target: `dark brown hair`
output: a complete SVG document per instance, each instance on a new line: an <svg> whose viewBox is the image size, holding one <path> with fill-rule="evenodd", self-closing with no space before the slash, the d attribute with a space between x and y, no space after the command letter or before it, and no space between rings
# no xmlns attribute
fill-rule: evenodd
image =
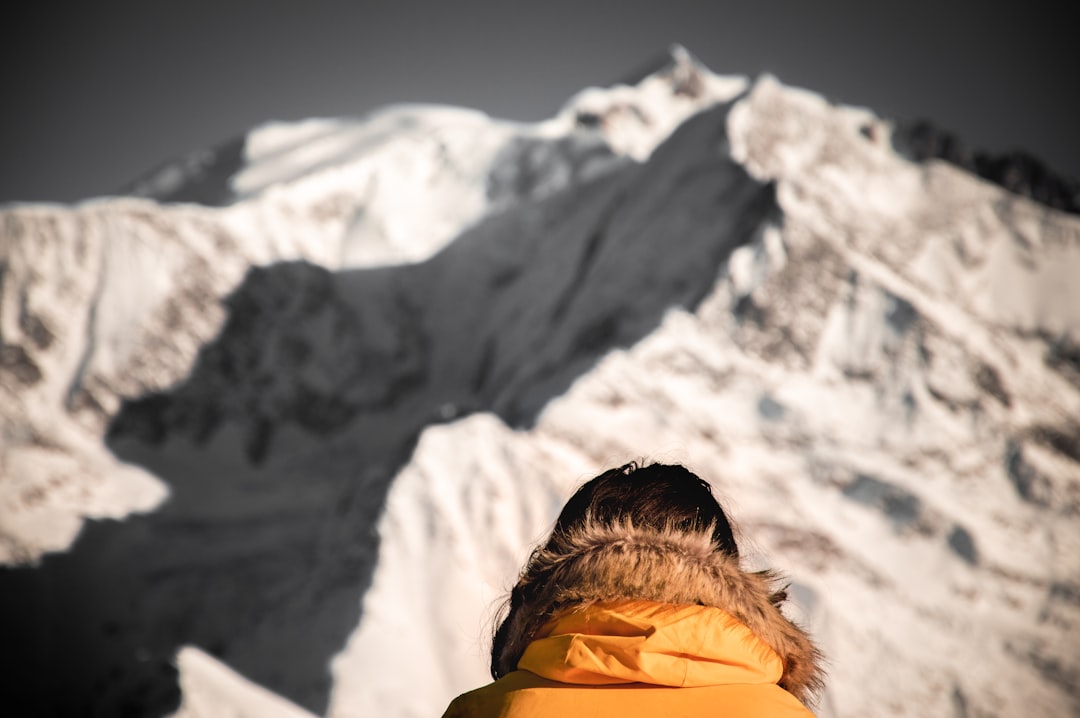
<svg viewBox="0 0 1080 718"><path fill-rule="evenodd" d="M550 538L535 550L526 564L509 598L509 610L493 636L491 671L495 680L515 669L525 644L552 615L528 616L519 615L524 606L533 604L533 594L548 590L549 575L544 575L539 557L559 556L571 542L567 539L587 526L608 528L631 526L640 529L709 535L715 551L738 559L738 549L731 525L707 482L681 465L652 464L645 466L630 463L605 472L582 485L567 502L557 519ZM509 646L512 627L524 622L532 627Z"/></svg>

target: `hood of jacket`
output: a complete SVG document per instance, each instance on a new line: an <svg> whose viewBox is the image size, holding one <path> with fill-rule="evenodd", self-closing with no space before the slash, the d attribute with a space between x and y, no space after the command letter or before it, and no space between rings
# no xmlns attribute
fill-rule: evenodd
<svg viewBox="0 0 1080 718"><path fill-rule="evenodd" d="M563 614L551 624L549 634L530 643L518 664L519 668L552 680L581 685L605 685L635 682L674 687L695 687L731 684L755 684L780 683L784 666L777 653L753 634L745 625L723 610L707 606L629 600L588 604Z"/></svg>
<svg viewBox="0 0 1080 718"><path fill-rule="evenodd" d="M558 536L534 553L515 590L519 597L506 621L503 658L518 667L566 683L600 684L638 681L660 685L711 685L734 682L777 683L804 703L811 702L823 685L822 657L807 634L781 614L780 606L787 596L771 571L744 571L736 558L717 550L708 534L635 527L626 523L610 526L589 524Z"/></svg>

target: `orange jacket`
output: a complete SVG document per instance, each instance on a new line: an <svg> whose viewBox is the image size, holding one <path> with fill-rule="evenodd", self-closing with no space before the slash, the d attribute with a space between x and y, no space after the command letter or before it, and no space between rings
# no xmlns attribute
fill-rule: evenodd
<svg viewBox="0 0 1080 718"><path fill-rule="evenodd" d="M745 626L720 608L696 605L679 605L639 600L624 600L589 605L555 619L547 635L530 643L514 671L491 684L457 697L446 711L443 718L541 718L573 716L670 717L724 716L728 718L809 718L813 715L792 695L777 685L784 669L780 657Z"/></svg>

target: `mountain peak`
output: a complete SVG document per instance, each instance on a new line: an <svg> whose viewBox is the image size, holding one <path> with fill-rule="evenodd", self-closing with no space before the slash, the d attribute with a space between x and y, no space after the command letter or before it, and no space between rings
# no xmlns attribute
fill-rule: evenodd
<svg viewBox="0 0 1080 718"><path fill-rule="evenodd" d="M619 85L637 85L650 76L673 75L693 71L708 71L705 65L698 60L687 48L678 43L672 43L663 51L658 53L634 70L624 75L614 84Z"/></svg>

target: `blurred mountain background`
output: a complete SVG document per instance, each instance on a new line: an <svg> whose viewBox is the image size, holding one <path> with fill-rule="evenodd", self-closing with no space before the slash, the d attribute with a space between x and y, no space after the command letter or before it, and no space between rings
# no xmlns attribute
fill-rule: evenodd
<svg viewBox="0 0 1080 718"><path fill-rule="evenodd" d="M714 483L743 532L751 562L778 567L792 579L793 613L823 643L832 667L819 715L1078 715L1080 436L1080 233L1074 181L1024 150L995 151L938 126L839 103L770 75L718 75L679 45L620 77L572 95L551 118L529 123L441 105L397 104L352 117L270 121L130 177L118 195L72 204L12 203L0 210L0 525L1 704L14 715L433 715L455 694L485 681L484 641L498 599L574 484L632 458L685 462Z"/></svg>

